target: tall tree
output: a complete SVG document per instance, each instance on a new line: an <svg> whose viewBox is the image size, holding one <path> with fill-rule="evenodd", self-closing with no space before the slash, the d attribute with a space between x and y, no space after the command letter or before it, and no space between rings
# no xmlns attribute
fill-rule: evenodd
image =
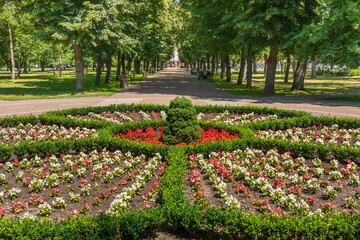
<svg viewBox="0 0 360 240"><path fill-rule="evenodd" d="M83 91L83 74L84 68L83 51L86 49L97 47L100 42L109 42L113 39L119 38L120 35L124 37L119 19L119 14L126 10L129 6L126 2L114 0L100 1L74 1L48 0L46 1L40 0L27 1L27 7L33 12L37 26L43 29L54 39L72 45L75 55L76 77L76 91Z"/></svg>

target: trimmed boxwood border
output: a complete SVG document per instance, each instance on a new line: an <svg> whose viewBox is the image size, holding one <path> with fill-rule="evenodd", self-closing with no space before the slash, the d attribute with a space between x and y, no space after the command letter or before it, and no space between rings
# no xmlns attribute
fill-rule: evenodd
<svg viewBox="0 0 360 240"><path fill-rule="evenodd" d="M74 140L24 143L14 146L0 144L0 160L5 161L11 158L14 154L18 156L51 155L70 151L99 150L106 148L111 151L120 150L124 152L130 151L134 154L144 154L151 157L157 152L164 156L168 164L160 189L161 193L161 201L158 207L143 211L133 210L114 216L100 215L89 217L82 217L61 222L42 221L38 220L0 219L0 238L33 239L57 238L82 239L134 239L152 237L158 231L165 229L169 231L186 233L190 236L211 239L218 238L229 239L233 238L242 239L360 239L360 215L349 216L339 213L321 218L317 216L306 217L300 218L295 216L276 218L269 216L249 214L233 210L225 211L218 207L209 207L205 213L200 207L192 205L185 195L185 176L187 165L188 155L197 153L208 154L214 151L232 151L236 149L253 148L265 150L277 148L280 153L289 151L295 156L311 157L315 155L327 159L331 154L340 160L352 159L360 163L360 150L305 143L295 143L265 139L265 140L254 138L254 130L269 129L277 130L294 127L304 127L321 124L326 125L336 124L344 128L360 127L360 120L354 119L322 117L313 117L306 113L279 109L243 106L239 107L213 106L196 106L197 112L221 112L227 110L236 113L251 113L276 114L284 118L270 122L247 123L238 126L209 122L200 122L201 127L206 129L213 126L219 129L224 129L233 134L238 133L242 139L228 141L212 142L195 146L159 146L143 143L135 143L127 140L114 138L114 134L131 129L152 127L156 128L163 125L164 121L135 122L119 125L103 121L86 121L65 117L69 115L86 114L91 111L97 113L105 111L152 111L166 111L168 106L123 104L104 107L92 107L49 112L36 117L32 116L5 118L0 119L0 126L16 126L20 123L43 124L55 124L67 127L80 127L95 128L99 130L99 137L95 139L86 139Z"/></svg>

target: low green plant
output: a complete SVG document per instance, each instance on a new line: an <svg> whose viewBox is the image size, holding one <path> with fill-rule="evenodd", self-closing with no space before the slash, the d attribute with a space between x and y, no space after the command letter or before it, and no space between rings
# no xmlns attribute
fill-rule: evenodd
<svg viewBox="0 0 360 240"><path fill-rule="evenodd" d="M200 139L201 135L201 130L198 124L196 116L196 110L193 106L190 100L184 97L177 97L170 102L169 109L167 113L167 119L164 128L162 138L163 142L170 145L173 145L181 143L189 144L190 143L195 142Z"/></svg>

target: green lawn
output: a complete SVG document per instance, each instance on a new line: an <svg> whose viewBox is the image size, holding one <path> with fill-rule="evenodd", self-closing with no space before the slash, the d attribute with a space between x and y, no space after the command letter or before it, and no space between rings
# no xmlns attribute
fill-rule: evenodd
<svg viewBox="0 0 360 240"><path fill-rule="evenodd" d="M350 97L341 97L325 98L321 100L339 101L355 102L360 102L360 96L352 96Z"/></svg>
<svg viewBox="0 0 360 240"><path fill-rule="evenodd" d="M104 84L105 72L102 75L100 87L94 87L95 71L90 71L86 74L84 72L84 84L85 92L75 92L75 71L63 71L63 78L59 78L59 73L53 74L53 71L47 71L43 72L39 71L33 71L28 74L22 74L20 79L12 80L10 78L10 73L5 71L0 71L0 100L23 100L38 99L61 98L86 97L105 96L109 96L121 91L123 90L119 88L119 82L115 80L116 72L112 72L112 84ZM135 79L131 84L135 84L143 80L142 74L136 74Z"/></svg>
<svg viewBox="0 0 360 240"><path fill-rule="evenodd" d="M358 76L347 77L329 76L319 76L314 80L307 76L305 80L305 91L291 91L292 84L292 80L289 79L290 83L283 83L284 73L277 72L275 86L276 95L285 96L304 95L321 94L360 91L360 77ZM236 85L238 73L236 70L232 72L232 82L226 82L226 80L220 80L220 78L214 78L209 82L214 86L232 94L236 96L264 96L263 91L264 91L265 79L263 73L253 74L252 90L245 89L246 81L243 81L243 85Z"/></svg>

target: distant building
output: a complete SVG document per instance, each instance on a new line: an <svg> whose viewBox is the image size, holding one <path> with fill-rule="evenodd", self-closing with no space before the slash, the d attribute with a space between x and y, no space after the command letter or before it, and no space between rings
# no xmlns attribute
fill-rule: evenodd
<svg viewBox="0 0 360 240"><path fill-rule="evenodd" d="M169 62L168 67L182 67L185 65L180 61L179 56L178 50L176 47L175 50L173 57L170 60L170 64Z"/></svg>

